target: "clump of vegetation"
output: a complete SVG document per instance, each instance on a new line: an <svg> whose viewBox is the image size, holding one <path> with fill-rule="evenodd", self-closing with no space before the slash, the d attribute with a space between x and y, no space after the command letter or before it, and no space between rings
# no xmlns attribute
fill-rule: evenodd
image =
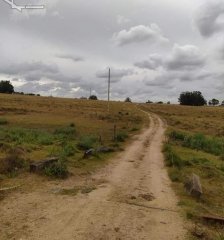
<svg viewBox="0 0 224 240"><path fill-rule="evenodd" d="M15 173L20 169L24 168L26 166L26 162L25 161L19 153L14 150L12 150L6 157L0 160L1 164L0 165L0 173L3 174L11 174Z"/></svg>
<svg viewBox="0 0 224 240"><path fill-rule="evenodd" d="M184 166L185 163L184 162L173 150L171 146L172 145L166 144L165 145L163 151L165 156L166 164L167 166L172 167L176 167L180 169Z"/></svg>
<svg viewBox="0 0 224 240"><path fill-rule="evenodd" d="M128 138L128 134L125 132L119 132L116 137L116 140L119 142L123 142Z"/></svg>
<svg viewBox="0 0 224 240"><path fill-rule="evenodd" d="M70 157L75 155L76 151L76 150L75 146L71 143L69 143L65 144L62 148L62 150L61 155L66 157Z"/></svg>
<svg viewBox="0 0 224 240"><path fill-rule="evenodd" d="M60 139L74 139L76 136L76 129L74 124L70 124L70 126L62 127L55 130L54 134Z"/></svg>
<svg viewBox="0 0 224 240"><path fill-rule="evenodd" d="M181 142L182 146L187 147L192 149L201 150L215 155L222 156L224 153L224 140L223 138L211 137L207 137L204 135L200 133L198 133L191 135L178 131L171 131L169 135L170 139Z"/></svg>
<svg viewBox="0 0 224 240"><path fill-rule="evenodd" d="M96 137L92 136L83 136L77 144L77 147L82 150L87 150L93 148L97 140Z"/></svg>
<svg viewBox="0 0 224 240"><path fill-rule="evenodd" d="M7 129L0 128L0 132L3 139L7 142L14 143L17 145L26 144L24 143L31 144L29 143L36 144L45 145L49 145L53 143L53 137L51 134L44 131L37 130L33 129L17 128L13 128Z"/></svg>
<svg viewBox="0 0 224 240"><path fill-rule="evenodd" d="M68 175L68 170L66 162L63 160L61 159L57 161L58 162L53 163L49 166L44 169L44 172L47 176L56 178L65 179Z"/></svg>

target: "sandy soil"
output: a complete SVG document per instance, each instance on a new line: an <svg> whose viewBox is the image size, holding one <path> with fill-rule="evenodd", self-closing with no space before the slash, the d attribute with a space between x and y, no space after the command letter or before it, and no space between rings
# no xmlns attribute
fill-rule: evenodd
<svg viewBox="0 0 224 240"><path fill-rule="evenodd" d="M136 137L133 142L106 167L79 182L72 178L64 182L54 183L48 183L45 187L36 189L32 191L15 192L11 194L4 200L0 204L0 239L9 239L32 240L40 239L47 240L135 240L143 239L148 240L165 240L185 239L185 234L184 223L180 215L177 205L177 199L172 189L163 161L163 156L161 152L161 148L165 129L163 122L155 115L150 116L151 123L149 128L143 131L143 133ZM97 189L87 194L78 193L76 196L56 194L62 188L68 189L80 184L95 185Z"/></svg>

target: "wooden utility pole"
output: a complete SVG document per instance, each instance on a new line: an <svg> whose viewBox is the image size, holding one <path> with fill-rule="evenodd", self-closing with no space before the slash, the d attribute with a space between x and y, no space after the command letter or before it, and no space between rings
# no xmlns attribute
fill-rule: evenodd
<svg viewBox="0 0 224 240"><path fill-rule="evenodd" d="M109 107L110 97L110 83L111 79L109 78L111 78L110 73L111 75L110 69L109 67L108 83L108 113L110 110L110 105Z"/></svg>

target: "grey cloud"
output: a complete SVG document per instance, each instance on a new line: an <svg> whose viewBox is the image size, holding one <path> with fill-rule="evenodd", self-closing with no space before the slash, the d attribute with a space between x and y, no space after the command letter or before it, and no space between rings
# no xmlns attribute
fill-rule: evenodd
<svg viewBox="0 0 224 240"><path fill-rule="evenodd" d="M117 45L121 46L133 43L139 43L147 41L149 41L153 43L158 42L168 42L169 40L163 36L161 29L154 23L149 26L140 25L133 27L128 30L123 30L113 35L113 40Z"/></svg>
<svg viewBox="0 0 224 240"><path fill-rule="evenodd" d="M20 78L22 78L26 81L38 81L45 78L63 82L76 82L80 81L81 77L77 76L67 76L65 75L61 72L56 64L45 64L41 62L23 62L23 63L7 65L6 66L2 65L0 67L0 73L5 74L9 76Z"/></svg>
<svg viewBox="0 0 224 240"><path fill-rule="evenodd" d="M84 58L80 56L76 56L71 54L58 54L55 56L62 59L66 59L71 60L75 62L85 61L84 60Z"/></svg>
<svg viewBox="0 0 224 240"><path fill-rule="evenodd" d="M58 73L59 71L58 66L55 64L45 64L41 62L22 62L24 63L12 64L2 64L0 67L0 72L6 74L12 75L19 74L24 74L28 72L37 72L41 71L43 73Z"/></svg>
<svg viewBox="0 0 224 240"><path fill-rule="evenodd" d="M221 0L215 0L211 1L211 0L206 2L197 10L195 14L194 21L202 36L207 37L209 37L215 33L220 31L224 29L223 24L223 22L220 22L219 19L224 12L224 2Z"/></svg>
<svg viewBox="0 0 224 240"><path fill-rule="evenodd" d="M132 74L135 72L131 69L121 69L111 68L111 81L113 82L117 82L121 80L124 76L127 76ZM96 76L98 78L108 78L108 73L109 69L105 69L103 70L97 71Z"/></svg>
<svg viewBox="0 0 224 240"><path fill-rule="evenodd" d="M170 70L193 70L199 67L201 67L205 65L205 57L202 55L197 47L192 45L187 45L183 46L175 45L172 51L172 53L170 57L168 57L168 58L165 65Z"/></svg>
<svg viewBox="0 0 224 240"><path fill-rule="evenodd" d="M154 54L150 55L149 59L134 63L134 65L140 68L154 70L163 65L163 61L162 56L161 56L158 54Z"/></svg>

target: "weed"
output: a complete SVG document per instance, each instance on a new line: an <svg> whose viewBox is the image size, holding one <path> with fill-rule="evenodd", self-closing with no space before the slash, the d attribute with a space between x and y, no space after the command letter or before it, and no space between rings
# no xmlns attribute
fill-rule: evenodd
<svg viewBox="0 0 224 240"><path fill-rule="evenodd" d="M68 175L68 171L66 163L62 160L58 160L58 161L45 168L44 171L47 176L57 178L65 179Z"/></svg>
<svg viewBox="0 0 224 240"><path fill-rule="evenodd" d="M119 132L116 137L116 140L119 142L123 142L128 138L128 134L125 132Z"/></svg>
<svg viewBox="0 0 224 240"><path fill-rule="evenodd" d="M25 161L16 151L12 150L5 158L1 160L0 173L7 174L12 174L16 172L20 169L25 167L26 165Z"/></svg>
<svg viewBox="0 0 224 240"><path fill-rule="evenodd" d="M174 152L171 146L172 145L166 144L165 145L163 151L165 156L166 164L169 167L176 167L180 169L185 165L184 161Z"/></svg>
<svg viewBox="0 0 224 240"><path fill-rule="evenodd" d="M74 155L76 151L76 149L72 143L68 143L64 145L62 151L61 155L67 157L69 157L74 156Z"/></svg>
<svg viewBox="0 0 224 240"><path fill-rule="evenodd" d="M86 150L93 148L95 143L96 143L97 139L93 136L83 136L77 144L77 146L79 149Z"/></svg>

